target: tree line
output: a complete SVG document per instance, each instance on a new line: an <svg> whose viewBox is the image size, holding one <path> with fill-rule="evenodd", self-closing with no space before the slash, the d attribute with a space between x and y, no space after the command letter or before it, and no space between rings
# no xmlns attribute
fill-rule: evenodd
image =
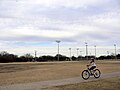
<svg viewBox="0 0 120 90"><path fill-rule="evenodd" d="M72 60L73 61L86 60L86 56L77 56L79 57L72 56L71 58L64 55L59 54L59 55L58 54L54 56L46 55L41 56L39 57L35 57L28 53L22 56L18 56L18 55L11 54L5 51L1 51L3 52L0 52L0 61L1 63L14 62L41 62L54 61L58 61L58 56L59 56L59 61L71 61ZM117 54L116 57L114 55L100 56L95 59L97 59L101 60L108 59L116 59L114 58L120 59L120 54ZM95 58L95 56L87 56L88 59Z"/></svg>

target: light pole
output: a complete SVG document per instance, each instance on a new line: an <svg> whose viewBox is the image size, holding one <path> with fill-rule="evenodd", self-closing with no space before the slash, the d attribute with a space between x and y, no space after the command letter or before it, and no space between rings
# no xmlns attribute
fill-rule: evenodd
<svg viewBox="0 0 120 90"><path fill-rule="evenodd" d="M82 61L82 51L80 51L81 59Z"/></svg>
<svg viewBox="0 0 120 90"><path fill-rule="evenodd" d="M70 60L72 60L71 57L71 48L69 48L70 52Z"/></svg>
<svg viewBox="0 0 120 90"><path fill-rule="evenodd" d="M59 60L59 44L61 41L60 40L56 40L56 41L58 44L58 62Z"/></svg>
<svg viewBox="0 0 120 90"><path fill-rule="evenodd" d="M96 45L94 46L95 48L95 61L96 59Z"/></svg>
<svg viewBox="0 0 120 90"><path fill-rule="evenodd" d="M109 51L107 51L107 55L109 56Z"/></svg>
<svg viewBox="0 0 120 90"><path fill-rule="evenodd" d="M115 50L115 59L117 59L116 52L116 44L114 44Z"/></svg>
<svg viewBox="0 0 120 90"><path fill-rule="evenodd" d="M37 53L36 49L35 52L35 60L36 62Z"/></svg>
<svg viewBox="0 0 120 90"><path fill-rule="evenodd" d="M78 54L79 48L77 48L77 59L79 55Z"/></svg>
<svg viewBox="0 0 120 90"><path fill-rule="evenodd" d="M88 46L87 42L85 42L86 50L86 60L88 60Z"/></svg>

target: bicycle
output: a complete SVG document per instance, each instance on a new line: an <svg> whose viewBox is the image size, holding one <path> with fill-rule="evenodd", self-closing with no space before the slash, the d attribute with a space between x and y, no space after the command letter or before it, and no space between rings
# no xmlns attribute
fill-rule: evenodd
<svg viewBox="0 0 120 90"><path fill-rule="evenodd" d="M82 78L85 80L89 79L90 76L94 76L95 78L99 78L101 75L101 73L99 69L97 69L89 70L89 65L87 65L87 69L82 71Z"/></svg>

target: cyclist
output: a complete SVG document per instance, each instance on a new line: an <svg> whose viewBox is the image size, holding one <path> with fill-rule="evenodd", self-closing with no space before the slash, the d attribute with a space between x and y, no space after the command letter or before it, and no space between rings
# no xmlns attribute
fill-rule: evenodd
<svg viewBox="0 0 120 90"><path fill-rule="evenodd" d="M90 64L86 66L90 67L89 70L91 71L95 69L96 68L96 64L95 63L94 58L92 58L90 63L88 63Z"/></svg>

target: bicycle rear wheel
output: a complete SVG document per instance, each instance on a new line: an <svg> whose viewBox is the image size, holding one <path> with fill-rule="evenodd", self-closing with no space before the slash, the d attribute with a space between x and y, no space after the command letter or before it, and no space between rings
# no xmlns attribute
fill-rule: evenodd
<svg viewBox="0 0 120 90"><path fill-rule="evenodd" d="M84 70L82 73L82 77L85 81L86 80L90 77L90 72L89 74L88 70Z"/></svg>
<svg viewBox="0 0 120 90"><path fill-rule="evenodd" d="M100 70L99 69L95 69L94 73L94 77L97 78L99 78L101 74Z"/></svg>

